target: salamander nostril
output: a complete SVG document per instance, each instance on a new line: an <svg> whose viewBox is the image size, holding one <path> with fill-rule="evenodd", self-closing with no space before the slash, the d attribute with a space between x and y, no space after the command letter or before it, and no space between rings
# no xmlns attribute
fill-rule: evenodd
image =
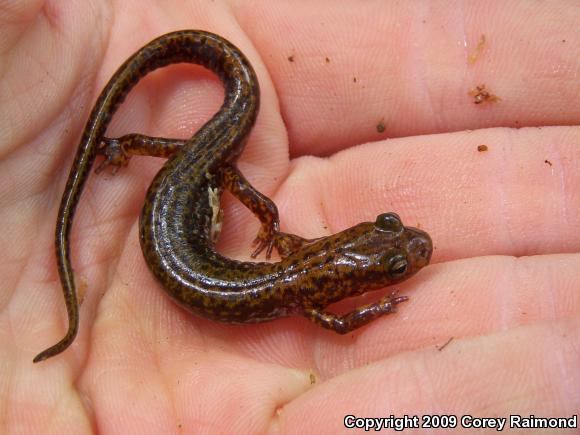
<svg viewBox="0 0 580 435"><path fill-rule="evenodd" d="M430 237L425 233L419 230L414 229L415 233L413 238L410 241L408 247L409 252L413 255L416 261L422 264L427 264L430 260L432 253L432 243Z"/></svg>

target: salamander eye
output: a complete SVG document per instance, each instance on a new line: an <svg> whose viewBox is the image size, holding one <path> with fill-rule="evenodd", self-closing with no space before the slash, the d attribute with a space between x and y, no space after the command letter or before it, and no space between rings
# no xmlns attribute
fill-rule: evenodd
<svg viewBox="0 0 580 435"><path fill-rule="evenodd" d="M399 278L405 275L408 269L408 262L405 257L401 255L398 255L390 259L389 264L388 273L390 277L395 278Z"/></svg>
<svg viewBox="0 0 580 435"><path fill-rule="evenodd" d="M376 228L382 231L386 231L393 232L397 234L403 230L403 226L402 222L400 218L397 214L393 213L385 213L378 216L375 223Z"/></svg>

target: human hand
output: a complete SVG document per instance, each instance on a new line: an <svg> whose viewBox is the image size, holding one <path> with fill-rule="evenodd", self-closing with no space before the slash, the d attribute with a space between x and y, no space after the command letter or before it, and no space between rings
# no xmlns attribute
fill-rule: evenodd
<svg viewBox="0 0 580 435"><path fill-rule="evenodd" d="M188 432L240 432L340 430L344 415L371 416L440 414L569 416L577 411L580 285L579 228L580 144L577 46L580 40L577 7L524 10L526 3L512 3L512 14L499 13L500 4L481 8L474 1L455 11L359 3L286 5L272 2L226 7L222 4L173 1L126 10L126 4L21 2L17 12L4 3L2 78L1 202L3 238L1 330L4 433L162 432L176 428ZM395 315L383 317L353 334L338 337L297 317L241 328L189 316L165 296L143 262L137 238L137 219L145 189L162 161L136 158L115 176L91 176L82 198L73 229L72 252L79 289L86 289L78 339L67 352L36 366L31 357L62 336L66 324L53 250L54 220L75 147L97 93L127 56L154 37L181 28L201 28L226 36L248 55L259 76L263 97L259 119L239 165L242 173L279 205L283 230L310 238L334 232L387 211L399 212L406 225L419 225L431 234L436 247L432 265L396 289L411 298ZM156 72L139 84L116 116L108 135L136 132L174 137L190 136L221 105L221 84L209 73L191 66L175 66ZM258 225L253 215L228 198L221 251L236 258L248 258ZM476 106L467 92L484 82L502 101ZM379 299L387 290L340 303L337 311ZM472 65L467 60L484 32L487 45ZM526 13L525 28L513 18ZM488 145L488 152L477 152L480 144Z"/></svg>

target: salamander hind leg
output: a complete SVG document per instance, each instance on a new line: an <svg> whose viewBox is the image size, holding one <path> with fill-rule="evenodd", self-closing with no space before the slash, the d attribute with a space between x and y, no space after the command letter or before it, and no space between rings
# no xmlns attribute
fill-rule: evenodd
<svg viewBox="0 0 580 435"><path fill-rule="evenodd" d="M107 167L112 167L112 173L115 174L119 168L127 166L132 155L140 155L156 157L169 157L180 148L182 147L185 141L178 139L171 139L156 137L152 137L139 134L130 134L117 138L103 138L97 149L97 154L106 157L96 168L94 172L99 173Z"/></svg>
<svg viewBox="0 0 580 435"><path fill-rule="evenodd" d="M315 308L308 308L304 310L304 315L313 322L325 328L341 334L346 334L367 324L381 316L396 312L396 305L407 300L407 296L398 296L392 294L383 298L375 303L362 306L344 315L338 315L320 310Z"/></svg>

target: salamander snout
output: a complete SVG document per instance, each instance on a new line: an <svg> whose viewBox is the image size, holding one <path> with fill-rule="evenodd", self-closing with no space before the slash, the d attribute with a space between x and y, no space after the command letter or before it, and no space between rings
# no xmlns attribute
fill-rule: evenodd
<svg viewBox="0 0 580 435"><path fill-rule="evenodd" d="M433 244L429 235L425 232L416 228L406 227L406 231L408 234L408 242L407 246L408 258L411 264L412 269L416 271L429 264L433 249Z"/></svg>

